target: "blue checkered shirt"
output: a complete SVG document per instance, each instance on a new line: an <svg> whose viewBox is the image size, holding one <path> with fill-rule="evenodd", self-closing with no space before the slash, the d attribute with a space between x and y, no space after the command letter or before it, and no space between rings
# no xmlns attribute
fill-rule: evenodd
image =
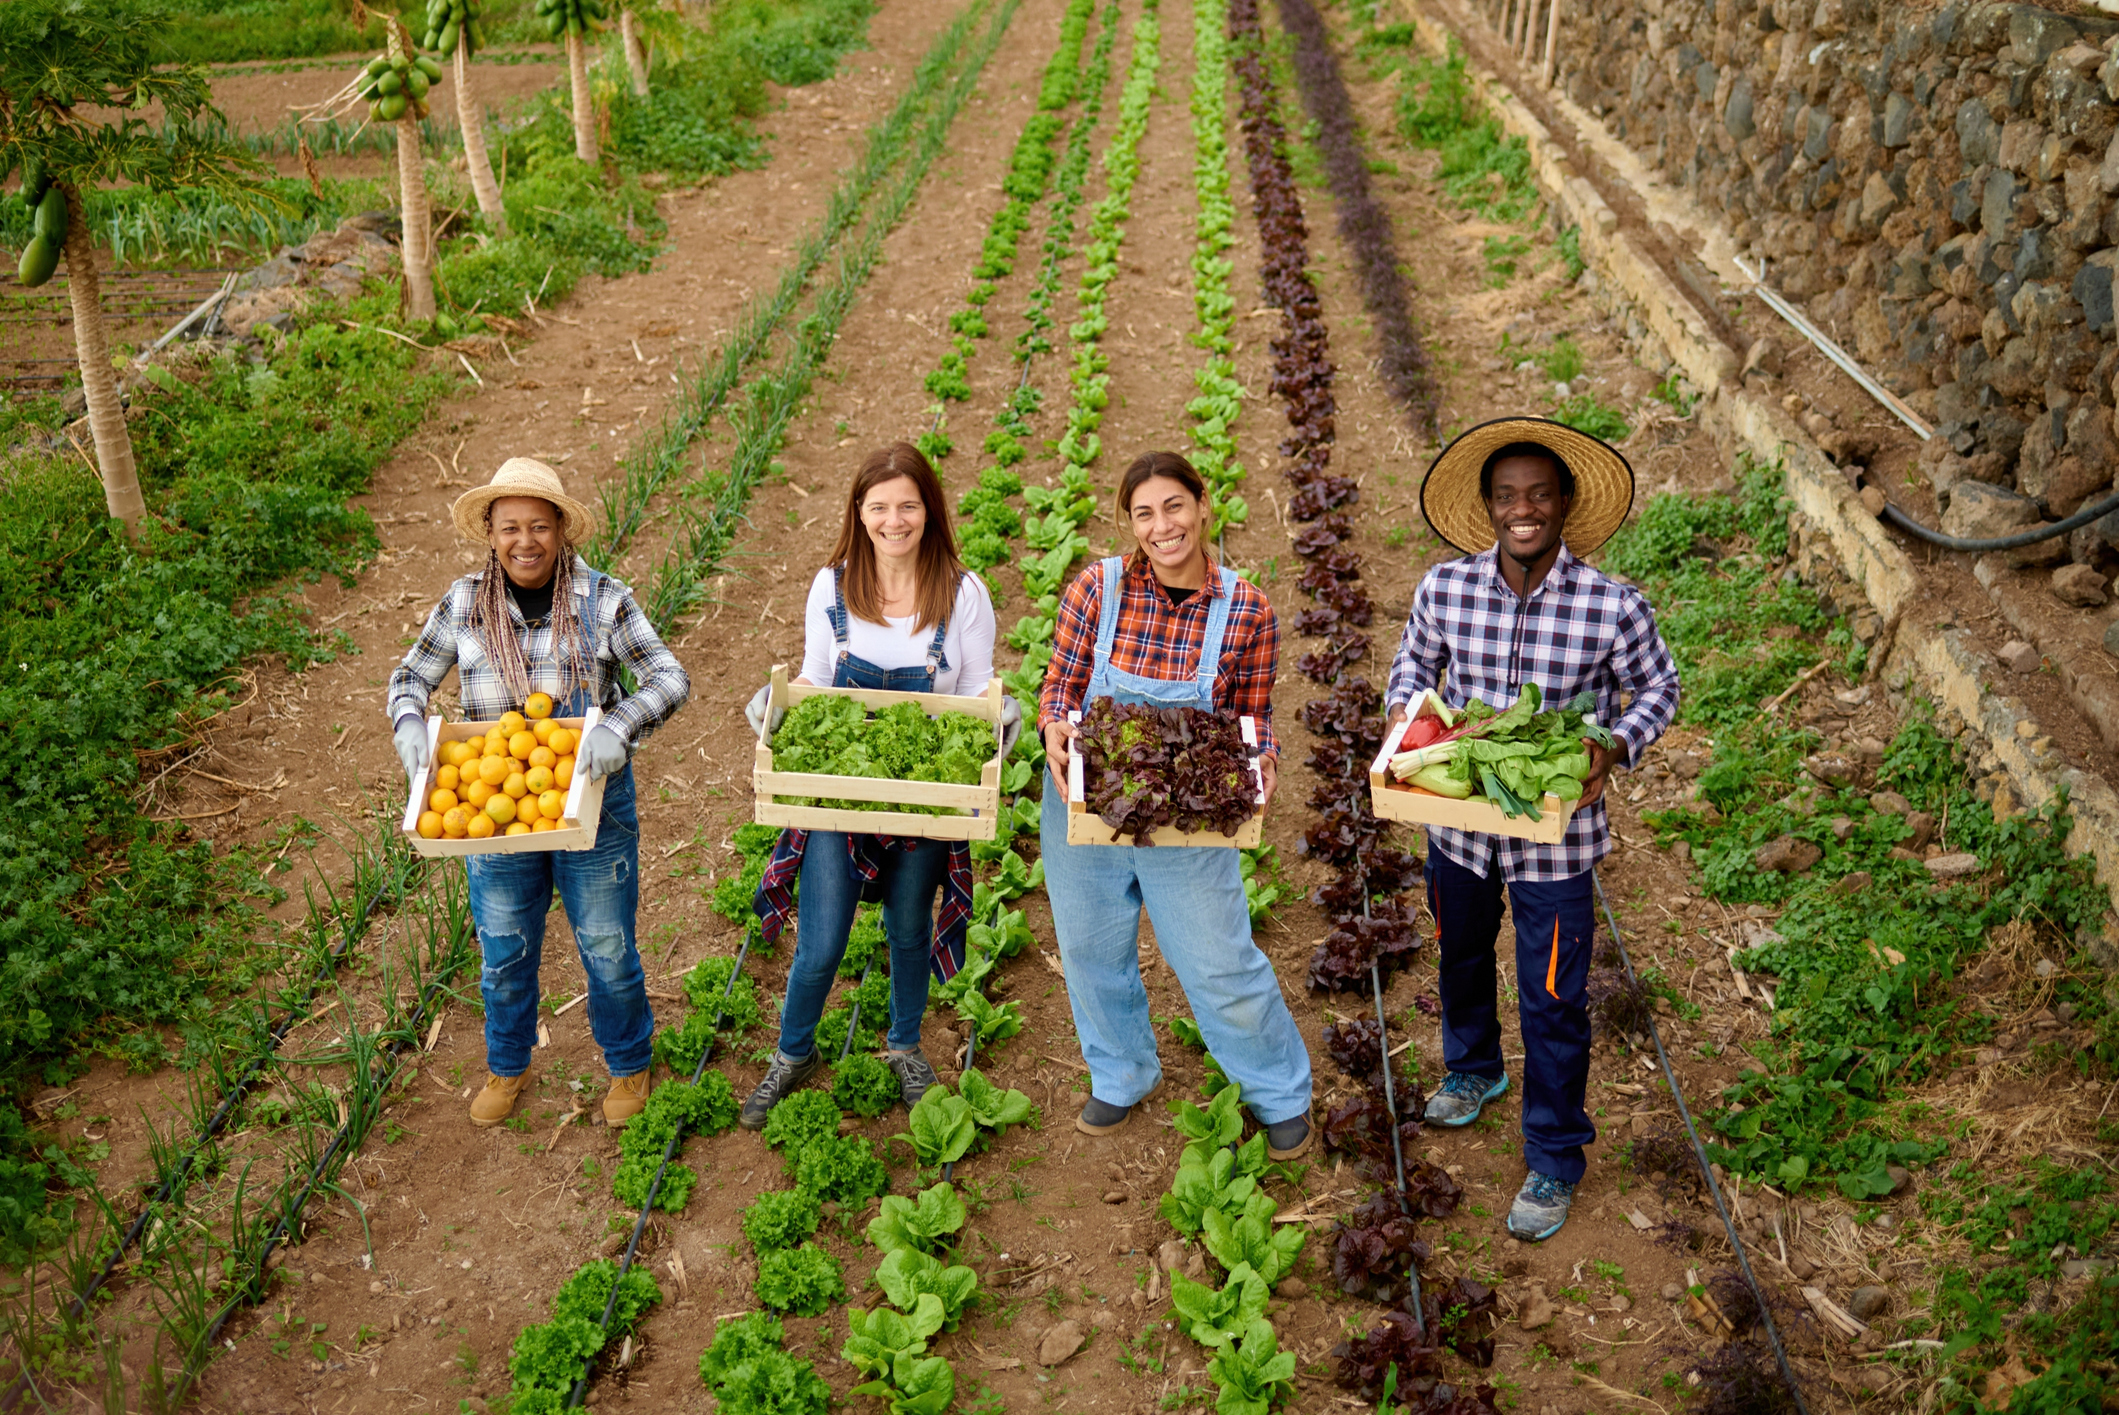
<svg viewBox="0 0 2119 1415"><path fill-rule="evenodd" d="M624 583L590 569L578 556L573 567L573 587L581 621L588 635L593 680L586 688L604 712L603 720L633 752L651 732L677 711L689 697L689 677L649 622ZM386 709L393 724L407 714L425 715L430 697L453 666L459 673L459 694L465 721L489 721L523 707L486 655L469 622L484 570L457 579L428 617L419 638L390 679ZM521 642L533 689L561 696L561 679L553 655L550 617L530 626L511 596L506 598L511 622ZM623 694L617 669L629 668L638 687L631 695Z"/></svg>
<svg viewBox="0 0 2119 1415"><path fill-rule="evenodd" d="M1477 698L1501 710L1515 702L1521 682L1536 682L1549 706L1561 704L1586 690L1595 696L1597 721L1614 732L1628 767L1672 724L1679 701L1679 676L1647 600L1635 587L1614 581L1579 561L1564 546L1545 579L1525 602L1500 577L1495 549L1435 566L1419 584L1387 684L1387 711L1438 685L1453 708ZM1560 844L1550 846L1493 834L1428 827L1429 844L1454 863L1484 876L1496 860L1506 881L1551 882L1581 874L1610 852L1610 828L1603 798L1575 813Z"/></svg>

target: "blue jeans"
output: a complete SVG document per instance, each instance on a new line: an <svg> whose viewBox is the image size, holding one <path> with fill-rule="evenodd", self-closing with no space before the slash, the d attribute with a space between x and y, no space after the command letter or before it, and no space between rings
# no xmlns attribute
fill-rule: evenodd
<svg viewBox="0 0 2119 1415"><path fill-rule="evenodd" d="M1591 1039L1586 993L1595 925L1591 876L1586 872L1560 881L1509 883L1507 887L1515 924L1518 1007L1524 1050L1522 1121L1525 1161L1532 1171L1579 1184L1587 1168L1583 1148L1597 1137L1584 1103ZM1496 996L1496 955L1504 882L1497 866L1483 877L1429 850L1426 867L1431 909L1438 925L1439 976L1446 1069L1497 1081L1505 1074Z"/></svg>
<svg viewBox="0 0 2119 1415"><path fill-rule="evenodd" d="M1156 1086L1162 1073L1139 963L1139 922L1145 906L1161 953L1177 975L1208 1048L1262 1125L1302 1116L1312 1104L1310 1057L1270 963L1253 941L1236 850L1230 848L1081 846L1067 844L1066 805L1048 770L1043 787L1041 849L1070 1005L1095 1099L1130 1107Z"/></svg>
<svg viewBox="0 0 2119 1415"><path fill-rule="evenodd" d="M634 935L639 891L638 828L633 775L629 765L607 781L597 842L592 850L465 856L470 904L483 956L481 988L486 1014L487 1065L495 1075L516 1076L527 1070L536 1041L542 944L553 890L558 889L588 982L588 1019L613 1077L645 1072L651 1063L654 1024Z"/></svg>
<svg viewBox="0 0 2119 1415"><path fill-rule="evenodd" d="M799 1060L813 1052L815 1031L845 953L863 884L853 875L845 833L811 830L803 853L798 897L796 950L790 968L778 1046L782 1055ZM927 1003L936 896L948 871L948 842L929 839L909 848L883 850L876 885L882 892L884 927L889 950L892 1005L887 1044L896 1051L917 1048Z"/></svg>

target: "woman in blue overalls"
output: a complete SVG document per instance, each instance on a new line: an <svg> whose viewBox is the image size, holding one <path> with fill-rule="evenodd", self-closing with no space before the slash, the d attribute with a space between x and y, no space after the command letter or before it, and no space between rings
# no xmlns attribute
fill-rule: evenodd
<svg viewBox="0 0 2119 1415"><path fill-rule="evenodd" d="M869 455L853 478L837 548L813 582L806 611L802 683L892 691L973 695L983 692L992 674L995 615L989 591L957 558L940 481L920 451L899 442ZM889 948L892 1004L885 1060L897 1076L908 1108L938 1079L919 1046L930 970L947 979L960 963L972 889L967 844L791 829L784 832L759 890L759 913L768 945L779 932L799 886L796 952L791 964L778 1047L765 1077L741 1109L741 1125L762 1129L773 1106L812 1077L825 1062L815 1045L816 1028L848 943L857 903L880 899ZM778 728L765 720L770 690L761 690L745 711L754 732ZM1011 747L1021 716L1011 698L1004 707L1004 734ZM940 929L934 915L937 889L945 892Z"/></svg>
<svg viewBox="0 0 2119 1415"><path fill-rule="evenodd" d="M1293 1158L1309 1148L1311 1076L1308 1054L1270 964L1252 940L1237 851L1223 847L1128 847L1067 844L1066 740L1077 733L1066 717L1095 698L1252 716L1257 723L1266 792L1273 791L1278 750L1271 730L1271 690L1277 666L1277 623L1265 596L1207 555L1209 520L1204 482L1187 461L1174 453L1150 453L1133 462L1120 481L1116 510L1140 544L1135 556L1108 558L1077 576L1063 596L1038 712L1049 763L1040 825L1045 877L1077 1032L1093 1086L1076 1128L1093 1136L1115 1131L1160 1083L1161 1072L1139 965L1139 922L1145 905L1159 946L1184 990L1205 1042L1263 1127L1274 1159Z"/></svg>

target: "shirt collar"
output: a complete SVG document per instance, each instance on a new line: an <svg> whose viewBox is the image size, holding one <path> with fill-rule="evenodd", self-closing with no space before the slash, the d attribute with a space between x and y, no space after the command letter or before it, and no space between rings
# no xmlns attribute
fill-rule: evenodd
<svg viewBox="0 0 2119 1415"><path fill-rule="evenodd" d="M578 599L584 599L589 596L591 587L590 583L591 569L577 552L573 559L573 592ZM486 567L480 567L469 574L466 578L475 583L482 582Z"/></svg>
<svg viewBox="0 0 2119 1415"><path fill-rule="evenodd" d="M1535 600L1548 591L1563 595L1573 592L1577 569L1580 564L1563 541L1553 565L1529 598ZM1515 590L1501 577L1498 543L1480 554L1481 569L1493 592L1509 600L1516 600Z"/></svg>
<svg viewBox="0 0 2119 1415"><path fill-rule="evenodd" d="M1145 553L1137 550L1128 559L1127 574L1145 581L1147 587L1159 598L1167 601L1167 592L1155 575ZM1218 565L1211 554L1206 554L1207 569L1205 583L1188 598L1187 604L1193 599L1210 600L1221 596L1224 592Z"/></svg>

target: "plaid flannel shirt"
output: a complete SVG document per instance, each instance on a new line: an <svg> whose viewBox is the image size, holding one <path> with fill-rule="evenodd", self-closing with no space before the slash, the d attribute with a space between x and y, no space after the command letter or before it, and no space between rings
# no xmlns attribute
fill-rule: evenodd
<svg viewBox="0 0 2119 1415"><path fill-rule="evenodd" d="M688 700L689 677L641 611L625 583L591 570L578 556L572 570L581 621L590 638L594 680L586 686L604 713L603 721L632 751ZM469 622L483 570L456 580L429 615L420 636L390 680L386 711L393 724L406 715L426 715L429 698L453 666L459 671L461 705L467 720L488 721L523 706L492 665ZM549 619L531 627L510 595L507 607L535 688L562 700L560 678L552 653L553 632ZM624 695L616 671L621 663L631 670L638 690Z"/></svg>
<svg viewBox="0 0 2119 1415"><path fill-rule="evenodd" d="M964 964L974 893L969 845L963 841L950 843L943 890L930 945L930 969L937 980L948 983ZM797 904L797 887L811 832L786 828L780 836L753 898L753 910L759 919L761 948L770 953ZM919 839L848 833L845 837L849 869L864 888L878 879L883 851L908 849L925 842Z"/></svg>
<svg viewBox="0 0 2119 1415"><path fill-rule="evenodd" d="M1191 680L1196 674L1210 606L1223 593L1218 568L1209 556L1205 585L1174 608L1143 555L1131 556L1121 583L1122 596L1110 664L1120 671L1164 680ZM1256 587L1239 579L1230 608L1214 690L1216 712L1248 715L1256 719L1261 753L1278 755L1273 733L1271 692L1277 671L1277 621L1271 605ZM1092 673L1103 589L1102 570L1093 562L1068 585L1059 604L1052 656L1040 691L1039 730L1081 707Z"/></svg>
<svg viewBox="0 0 2119 1415"><path fill-rule="evenodd" d="M1455 707L1477 698L1501 710L1514 703L1520 683L1535 682L1548 704L1558 705L1587 690L1596 698L1596 720L1613 732L1628 767L1672 724L1681 692L1676 666L1655 625L1653 610L1638 589L1612 580L1579 561L1563 546L1548 575L1525 602L1501 580L1495 549L1433 567L1419 584L1387 685L1387 711L1446 681L1444 696ZM1495 859L1507 881L1549 882L1584 873L1611 851L1608 814L1602 797L1573 816L1561 843L1549 847L1513 837L1428 827L1429 842L1453 862L1484 876ZM1622 707L1621 691L1633 695Z"/></svg>

